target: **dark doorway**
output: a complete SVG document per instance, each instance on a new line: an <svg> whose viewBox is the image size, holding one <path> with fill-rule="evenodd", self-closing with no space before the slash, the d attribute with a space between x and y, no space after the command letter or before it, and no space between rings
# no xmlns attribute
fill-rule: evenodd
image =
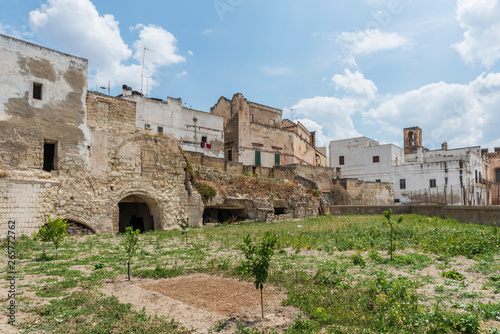
<svg viewBox="0 0 500 334"><path fill-rule="evenodd" d="M206 223L217 222L221 223L226 222L231 222L242 221L248 218L246 210L242 209L231 209L209 208L205 208L203 215L203 222Z"/></svg>
<svg viewBox="0 0 500 334"><path fill-rule="evenodd" d="M51 143L45 142L44 144L44 148L43 152L44 156L43 161L43 170L49 172L56 169L55 168L56 147L56 143Z"/></svg>
<svg viewBox="0 0 500 334"><path fill-rule="evenodd" d="M154 230L154 221L153 217L150 212L148 204L143 200L136 196L128 196L121 201L118 205L119 207L119 233L125 233L127 226L132 226L134 230L140 229L141 233L150 230Z"/></svg>
<svg viewBox="0 0 500 334"><path fill-rule="evenodd" d="M285 208L274 208L274 215L276 215L276 216L285 214Z"/></svg>

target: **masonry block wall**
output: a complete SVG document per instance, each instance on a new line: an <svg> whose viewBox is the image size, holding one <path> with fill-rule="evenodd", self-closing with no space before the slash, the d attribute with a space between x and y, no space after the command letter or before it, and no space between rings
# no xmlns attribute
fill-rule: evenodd
<svg viewBox="0 0 500 334"><path fill-rule="evenodd" d="M192 225L201 224L203 207L199 195L191 190L186 178L186 161L177 142L167 138L155 138L135 132L135 103L97 93L87 92L87 60L79 58L0 35L0 126L0 237L6 237L8 220L15 220L17 234L31 234L46 222L46 215L60 216L88 227L95 232L116 233L120 230L120 206L146 204L153 219L155 229L165 229L177 226L180 218L189 217Z"/></svg>

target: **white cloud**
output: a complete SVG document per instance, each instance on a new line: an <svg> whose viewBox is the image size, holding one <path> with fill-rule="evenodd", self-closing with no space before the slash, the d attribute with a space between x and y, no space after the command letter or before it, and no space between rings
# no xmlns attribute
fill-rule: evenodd
<svg viewBox="0 0 500 334"><path fill-rule="evenodd" d="M177 54L176 40L172 34L160 27L153 26L137 25L134 29L139 30L139 38L133 45L133 51L121 38L118 22L111 14L100 15L93 4L88 0L49 0L39 8L30 12L30 26L38 40L49 40L64 48L66 52L89 59L89 84L92 88L95 84L102 85L110 81L112 86L127 84L138 88L141 81L143 46L145 46L156 51L147 54L145 64L147 75L151 76L159 67L185 61L183 57ZM126 65L125 63L131 60L131 56L136 60L136 64ZM151 79L150 86L155 84Z"/></svg>
<svg viewBox="0 0 500 334"><path fill-rule="evenodd" d="M312 121L323 124L323 125L326 130L326 135L333 140L360 136L360 134L355 130L352 118L355 111L359 110L359 103L356 99L348 98L341 99L334 97L316 97L308 99L303 99L291 108L296 109L297 113Z"/></svg>
<svg viewBox="0 0 500 334"><path fill-rule="evenodd" d="M190 56L194 56L194 53L190 50L188 50L188 53Z"/></svg>
<svg viewBox="0 0 500 334"><path fill-rule="evenodd" d="M205 35L211 34L213 31L212 29L207 29L203 31L202 34Z"/></svg>
<svg viewBox="0 0 500 334"><path fill-rule="evenodd" d="M457 0L457 19L462 27L466 29L461 42L457 43L452 46L461 56L464 61L468 63L472 63L478 61L487 68L492 67L500 57L500 0Z"/></svg>
<svg viewBox="0 0 500 334"><path fill-rule="evenodd" d="M185 70L181 72L176 74L176 77L180 77L188 75L187 74L187 70L186 72Z"/></svg>
<svg viewBox="0 0 500 334"><path fill-rule="evenodd" d="M260 71L269 76L284 76L291 75L293 72L291 68L287 67L282 67L264 66L260 66Z"/></svg>
<svg viewBox="0 0 500 334"><path fill-rule="evenodd" d="M401 134L402 128L410 126L420 126L424 132L424 145L428 145L431 149L439 147L440 143L447 141L451 147L460 147L476 145L483 145L488 146L498 142L498 133L497 126L500 122L500 116L497 112L500 108L500 73L492 73L488 74L484 73L473 81L466 85L454 84L449 84L442 82L427 85L400 95L386 97L384 102L362 114L367 120L376 122L381 130L391 132L395 134Z"/></svg>
<svg viewBox="0 0 500 334"><path fill-rule="evenodd" d="M337 74L333 76L332 80L335 85L336 92L342 90L348 94L357 96L361 97L372 98L376 96L377 92L377 88L374 83L370 80L365 79L363 74L358 71L352 73L349 69L345 69L344 74Z"/></svg>
<svg viewBox="0 0 500 334"><path fill-rule="evenodd" d="M391 50L401 48L406 48L411 46L411 41L395 33L384 32L378 29L367 29L363 31L351 32L344 32L337 34L336 41L341 47L344 54L344 60L351 65L355 65L356 64L355 60L356 56L361 56L366 55L380 51Z"/></svg>

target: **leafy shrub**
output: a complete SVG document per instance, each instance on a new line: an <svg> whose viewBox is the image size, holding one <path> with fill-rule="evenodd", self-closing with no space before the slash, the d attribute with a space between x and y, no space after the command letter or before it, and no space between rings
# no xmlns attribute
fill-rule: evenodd
<svg viewBox="0 0 500 334"><path fill-rule="evenodd" d="M197 190L200 195L202 200L205 204L213 197L217 195L217 193L215 189L211 186L209 184L203 183L201 183L196 186Z"/></svg>
<svg viewBox="0 0 500 334"><path fill-rule="evenodd" d="M358 265L362 268L365 268L366 266L366 262L363 257L361 253L360 252L356 252L356 253L351 255L350 258L351 260L354 265Z"/></svg>
<svg viewBox="0 0 500 334"><path fill-rule="evenodd" d="M66 220L60 217L52 218L48 214L46 225L40 227L39 232L35 232L33 235L34 240L39 239L45 242L52 242L55 247L55 260L58 256L58 250L63 240L68 234L66 230L69 224Z"/></svg>
<svg viewBox="0 0 500 334"><path fill-rule="evenodd" d="M466 278L466 276L462 274L455 269L451 269L453 270L442 272L441 275L442 277L455 280L465 280Z"/></svg>

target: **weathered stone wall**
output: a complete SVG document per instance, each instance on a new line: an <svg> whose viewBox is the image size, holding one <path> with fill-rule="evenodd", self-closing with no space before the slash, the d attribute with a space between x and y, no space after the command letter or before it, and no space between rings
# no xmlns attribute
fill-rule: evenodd
<svg viewBox="0 0 500 334"><path fill-rule="evenodd" d="M0 35L0 53L2 61L0 80L0 178L0 237L6 236L8 220L15 220L17 234L31 234L46 223L46 215L60 216L95 232L108 233L117 233L120 213L119 204L135 200L147 205L156 230L177 227L179 218L189 217L191 225L199 225L202 221L202 206L199 195L191 189L184 156L176 141L165 138L150 137L135 132L135 103L97 93L87 92L87 61ZM44 143L48 140L56 146L54 170L44 171ZM33 82L42 84L42 99L33 98Z"/></svg>
<svg viewBox="0 0 500 334"><path fill-rule="evenodd" d="M394 189L393 185L389 183L373 182L362 181L357 179L335 179L332 194L333 203L337 205L390 205L394 203Z"/></svg>

